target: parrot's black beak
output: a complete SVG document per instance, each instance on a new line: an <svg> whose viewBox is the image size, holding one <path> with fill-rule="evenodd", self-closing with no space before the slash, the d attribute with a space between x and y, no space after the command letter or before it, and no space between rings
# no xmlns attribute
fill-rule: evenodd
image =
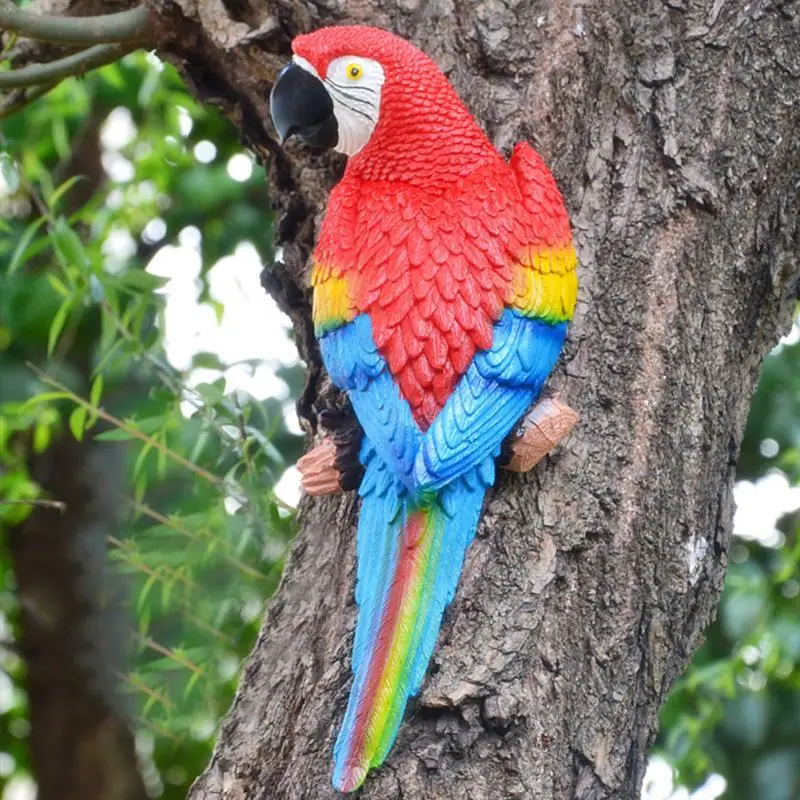
<svg viewBox="0 0 800 800"><path fill-rule="evenodd" d="M290 136L296 135L306 144L313 147L325 149L334 147L338 141L338 124L334 113L333 100L321 80L302 67L294 63L289 63L280 73L270 95L270 114L282 145Z"/></svg>

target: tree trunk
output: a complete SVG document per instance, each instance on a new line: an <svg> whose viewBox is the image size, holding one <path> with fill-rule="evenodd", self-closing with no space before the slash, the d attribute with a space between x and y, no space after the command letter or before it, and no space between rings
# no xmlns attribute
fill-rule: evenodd
<svg viewBox="0 0 800 800"><path fill-rule="evenodd" d="M504 476L490 495L421 696L409 714L387 763L368 778L363 798L584 799L637 798L660 706L697 645L716 608L730 536L734 468L748 405L761 360L789 324L798 282L800 143L800 13L796 4L755 0L644 4L435 0L304 2L297 0L149 0L159 52L177 65L199 98L222 106L256 152L270 161L284 263L265 271L265 284L292 317L310 376L300 408L313 427L314 408L331 397L309 329L306 261L328 190L342 167L337 157L310 157L296 148L286 158L267 137L268 90L295 34L332 22L362 22L394 29L434 56L501 150L521 139L532 140L551 166L566 196L582 266L580 299L567 350L553 383L583 418L570 440L528 477ZM298 540L208 767L191 792L191 799L329 799L331 746L346 704L355 609L353 600L355 496L303 503Z"/></svg>
<svg viewBox="0 0 800 800"><path fill-rule="evenodd" d="M106 563L107 537L116 531L118 510L114 498L121 474L119 454L107 446L78 443L68 433L31 460L31 474L52 500L63 503L63 510L38 507L23 524L9 529L8 537L20 607L20 651L25 661L25 683L29 705L31 761L39 800L145 800L148 796L139 768L128 710L118 692L118 678L125 665L129 623L123 607L124 584L112 580Z"/></svg>
<svg viewBox="0 0 800 800"><path fill-rule="evenodd" d="M28 465L32 476L49 498L63 504L63 509L38 506L22 524L8 529L7 535L19 603L20 652L25 662L25 687L28 695L31 763L39 800L145 800L148 796L139 768L130 712L119 691L119 678L126 668L129 633L132 627L125 608L127 585L112 577L106 561L108 535L118 532L118 509L114 498L123 481L119 449L85 440L79 443L67 432L40 454L31 454ZM63 200L64 212L73 214L93 197L106 176L101 163L100 128L110 109L93 108L73 140L72 151L54 176L56 186L75 175L84 177ZM64 338L55 355L69 361L82 375L89 376L91 353L84 340Z"/></svg>
<svg viewBox="0 0 800 800"><path fill-rule="evenodd" d="M676 1L633 7L619 0L599 6L498 2L245 3L152 2L163 53L176 62L201 98L216 100L239 123L254 149L270 156L284 263L265 273L265 283L292 315L311 375L300 410L313 422L313 408L331 392L309 334L306 260L328 189L342 166L336 157L311 158L295 148L287 161L269 142L265 128L268 88L294 34L329 22L356 21L386 26L413 40L437 59L498 146L506 152L517 139L532 139L552 166L572 214L582 270L581 301L555 384L583 418L573 437L529 477L503 477L489 499L424 687L386 764L369 778L362 796L372 798L637 798L660 707L712 618L724 576L731 527L733 468L760 361L789 323L797 286L800 95L800 22L797 6L730 0L700 9ZM331 747L346 704L355 609L353 599L355 497L303 503L300 534L208 769L190 792L193 798L323 799L336 795L330 786Z"/></svg>

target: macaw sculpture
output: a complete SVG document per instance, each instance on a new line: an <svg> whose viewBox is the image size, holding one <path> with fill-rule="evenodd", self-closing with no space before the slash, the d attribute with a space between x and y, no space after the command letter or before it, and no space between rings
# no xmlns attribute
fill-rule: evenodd
<svg viewBox="0 0 800 800"><path fill-rule="evenodd" d="M280 72L270 98L271 115L281 141L294 134L311 147L334 148L349 156L344 176L332 191L312 260L313 320L325 365L333 382L346 393L359 424L357 472L340 457L346 447L339 435L322 443L299 462L306 490L319 494L351 487L360 477L356 599L359 609L352 658L354 682L334 751L334 786L345 793L360 787L370 769L383 763L395 739L409 698L420 690L446 608L454 596L466 552L474 536L486 490L494 483L496 463L518 471L530 469L574 424L578 416L554 396L542 396L543 387L561 351L577 295L576 259L568 216L558 188L540 156L526 143L517 144L508 162L497 152L433 61L413 45L385 31L367 27L335 27L294 38L293 61ZM331 429L342 420L330 414Z"/></svg>

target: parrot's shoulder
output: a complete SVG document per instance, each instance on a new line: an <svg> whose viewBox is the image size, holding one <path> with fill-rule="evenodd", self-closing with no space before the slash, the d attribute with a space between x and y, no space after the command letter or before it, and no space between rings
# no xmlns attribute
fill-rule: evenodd
<svg viewBox="0 0 800 800"><path fill-rule="evenodd" d="M524 212L521 216L523 224L530 228L532 237L528 243L541 242L553 245L571 242L571 230L568 215L562 195L551 172L546 165L542 156L526 142L520 142L515 147L509 163L521 195Z"/></svg>
<svg viewBox="0 0 800 800"><path fill-rule="evenodd" d="M528 144L524 142L515 147L509 165L516 179L522 199L518 219L519 223L518 234L522 246L517 256L512 280L507 297L507 304L515 312L550 323L561 323L572 318L577 298L578 282L576 271L577 261L568 214L561 194L552 175L541 156Z"/></svg>
<svg viewBox="0 0 800 800"><path fill-rule="evenodd" d="M554 178L541 155L527 142L522 141L516 144L512 153L509 164L515 176L520 189L524 192L528 187L537 186L543 189L558 191Z"/></svg>

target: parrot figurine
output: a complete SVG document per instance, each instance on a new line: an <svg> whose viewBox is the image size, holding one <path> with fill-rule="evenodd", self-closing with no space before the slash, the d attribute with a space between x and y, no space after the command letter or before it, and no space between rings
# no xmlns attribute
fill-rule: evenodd
<svg viewBox="0 0 800 800"><path fill-rule="evenodd" d="M508 162L496 150L433 61L409 42L385 31L361 26L324 28L292 40L293 60L278 75L270 97L270 112L281 143L293 135L312 148L333 148L349 157L343 177L331 192L312 260L313 320L324 364L334 384L346 393L357 420L357 459L342 460L346 445L341 435L327 439L299 462L304 487L316 495L358 486L361 501L357 535L357 621L352 656L353 687L334 749L334 787L345 793L361 787L369 770L382 764L394 743L409 698L418 693L435 646L444 611L454 596L467 549L474 537L486 491L494 483L497 464L519 471L527 470L576 424L577 414L542 389L558 358L577 299L577 265L568 216L560 193L541 157L526 143L517 144Z"/></svg>

